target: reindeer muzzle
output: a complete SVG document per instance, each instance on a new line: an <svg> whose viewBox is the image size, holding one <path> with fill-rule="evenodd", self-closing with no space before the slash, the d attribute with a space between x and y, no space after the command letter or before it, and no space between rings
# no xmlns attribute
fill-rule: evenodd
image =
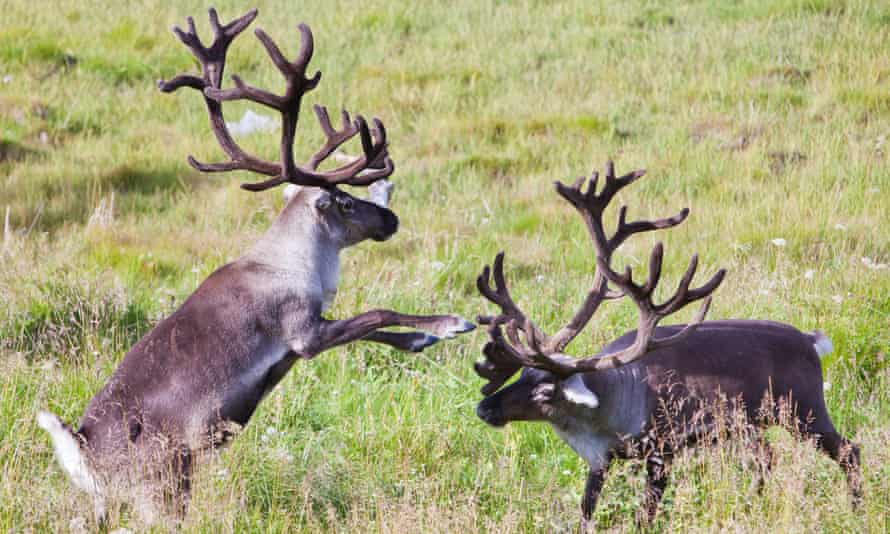
<svg viewBox="0 0 890 534"><path fill-rule="evenodd" d="M380 208L381 216L383 220L383 224L381 226L381 230L373 235L372 240L380 242L385 241L392 237L397 232L399 224L399 220L395 213L388 209L384 208Z"/></svg>
<svg viewBox="0 0 890 534"><path fill-rule="evenodd" d="M476 413L479 418L490 426L497 427L501 427L505 426L506 422L503 417L501 410L486 406L485 399L477 405Z"/></svg>

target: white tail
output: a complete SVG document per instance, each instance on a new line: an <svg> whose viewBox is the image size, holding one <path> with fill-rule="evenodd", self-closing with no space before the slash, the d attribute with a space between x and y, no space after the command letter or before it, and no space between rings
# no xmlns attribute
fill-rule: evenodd
<svg viewBox="0 0 890 534"><path fill-rule="evenodd" d="M809 333L810 336L813 341L813 346L820 359L833 351L833 345L830 339L822 332L818 330L815 330Z"/></svg>
<svg viewBox="0 0 890 534"><path fill-rule="evenodd" d="M61 466L71 479L74 485L94 495L99 494L99 487L92 473L89 468L81 447L71 430L64 425L58 417L48 411L39 411L37 418L38 426L47 431L51 436L56 456Z"/></svg>

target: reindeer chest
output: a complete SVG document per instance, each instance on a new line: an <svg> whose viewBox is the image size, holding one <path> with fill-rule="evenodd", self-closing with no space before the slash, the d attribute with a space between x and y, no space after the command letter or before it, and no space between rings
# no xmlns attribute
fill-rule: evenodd
<svg viewBox="0 0 890 534"><path fill-rule="evenodd" d="M339 259L335 256L333 259L325 263L320 270L319 274L322 303L322 311L328 310L333 303L337 293L337 288L339 281L339 274L340 270Z"/></svg>
<svg viewBox="0 0 890 534"><path fill-rule="evenodd" d="M607 462L609 451L617 442L615 433L604 427L599 421L568 414L563 414L551 421L551 425L558 436L563 440L594 469L604 466Z"/></svg>

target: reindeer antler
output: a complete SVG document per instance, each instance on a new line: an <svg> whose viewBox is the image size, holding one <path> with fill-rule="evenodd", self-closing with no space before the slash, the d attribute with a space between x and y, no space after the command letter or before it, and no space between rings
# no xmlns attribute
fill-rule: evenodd
<svg viewBox="0 0 890 534"><path fill-rule="evenodd" d="M693 258L674 295L661 304L655 304L651 299L661 275L663 247L659 242L651 252L649 274L645 284L635 284L630 266L621 275L610 268L612 253L632 235L678 225L686 219L690 210L685 208L677 215L652 221L643 220L626 222L627 207L621 207L617 229L608 237L601 221L604 211L618 191L642 177L646 173L641 169L616 178L612 161L606 165L605 182L600 193L596 191L599 174L594 172L589 180L581 177L570 187L556 181L555 186L558 193L577 209L584 220L595 248L597 265L593 286L582 304L568 324L551 337L543 333L519 309L508 292L503 272L503 251L497 255L493 267L495 288L491 288L489 266L485 267L477 282L480 293L501 308L501 314L493 317L480 317L478 322L489 325L490 340L483 350L487 360L476 364L476 372L488 381L481 391L486 395L495 391L521 367L533 367L546 370L564 378L579 372L609 369L626 364L653 350L678 342L687 336L703 321L710 302L710 295L721 283L726 271L722 269L700 288L689 288L697 266L697 254ZM603 301L627 295L638 307L640 314L636 338L629 348L601 357L574 359L560 353L585 326ZM701 299L705 299L696 317L678 333L667 338L654 339L654 331L659 321L690 303ZM621 291L609 289L610 282Z"/></svg>
<svg viewBox="0 0 890 534"><path fill-rule="evenodd" d="M294 162L293 145L303 95L316 87L322 76L318 71L311 77L306 77L306 70L314 50L314 41L310 28L303 23L298 26L301 36L300 52L292 63L286 59L277 45L261 28L254 32L285 79L286 87L282 96L249 85L236 75L231 76L235 88L222 89L221 84L227 50L232 41L253 21L257 14L256 9L221 27L216 11L212 7L208 13L215 38L210 46L205 46L198 37L192 17L187 18L188 32L174 26L173 32L191 51L201 65L203 75L180 74L168 81L159 80L158 85L163 92L171 92L185 86L202 91L210 119L212 129L221 147L230 158L229 162L205 164L189 155L188 161L196 169L205 172L222 172L234 170L248 170L273 178L260 182L241 185L247 190L260 191L288 182L307 186L330 187L340 184L366 186L391 174L395 167L388 156L385 127L376 117L370 127L361 115L351 122L347 112L343 111L344 126L340 131L333 130L326 108L315 106L315 112L327 139L325 145L303 167ZM242 99L258 103L279 111L282 117L282 132L279 163L262 160L248 154L235 142L227 128L222 111L222 102ZM363 154L353 161L331 171L319 172L317 166L340 146L356 135L360 137Z"/></svg>

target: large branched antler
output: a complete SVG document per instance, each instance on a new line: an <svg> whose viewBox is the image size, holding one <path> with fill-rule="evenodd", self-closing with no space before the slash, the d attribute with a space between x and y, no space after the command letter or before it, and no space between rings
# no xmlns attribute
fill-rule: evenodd
<svg viewBox="0 0 890 534"><path fill-rule="evenodd" d="M521 367L533 367L550 371L559 376L566 377L574 373L607 369L626 364L651 351L676 343L690 334L703 320L710 304L710 295L722 281L726 271L722 269L700 288L689 289L697 266L697 254L693 258L674 295L661 304L654 303L652 297L661 275L663 247L659 242L650 255L648 278L644 284L634 283L630 266L621 275L610 268L613 252L634 234L676 226L685 220L690 210L685 208L677 215L652 221L644 220L628 222L626 205L620 209L617 229L610 235L606 234L602 219L606 207L620 190L643 176L646 171L638 170L617 178L611 160L606 167L605 182L600 192L596 191L599 174L595 172L590 179L580 178L570 187L556 181L556 191L577 209L584 220L595 248L597 265L592 288L570 322L553 336L547 336L524 315L510 296L503 273L503 253L498 253L493 266L495 289L490 286L490 269L486 266L476 283L480 293L501 308L500 315L479 318L480 323L489 325L490 341L483 350L487 360L476 364L477 373L489 381L482 389L484 395L494 392ZM572 359L561 352L586 325L603 301L627 295L638 307L640 315L635 342L626 349L601 357ZM705 300L695 318L678 333L667 338L655 339L654 334L659 321L690 303L701 299ZM610 289L609 284L615 286L617 290Z"/></svg>
<svg viewBox="0 0 890 534"><path fill-rule="evenodd" d="M235 87L223 90L221 84L228 46L257 16L256 8L226 25L220 25L216 11L211 7L209 16L214 38L210 46L205 46L198 37L192 17L187 18L188 32L174 26L173 32L191 51L201 66L202 75L180 74L168 81L159 80L158 85L163 92L172 92L182 87L198 89L203 94L213 131L221 147L230 158L228 162L208 164L189 156L188 161L196 169L205 172L220 172L236 170L249 170L272 178L258 183L242 184L243 188L253 191L261 191L287 182L309 186L330 187L340 184L365 186L390 175L395 168L387 152L386 132L381 121L375 118L370 129L364 117L357 116L353 122L343 110L343 126L340 131L333 129L326 108L319 106L313 107L327 139L326 144L301 167L294 162L293 145L303 95L316 87L322 75L318 71L311 77L306 77L306 70L314 50L314 41L310 28L303 23L298 26L301 36L300 52L292 63L286 59L277 45L261 28L254 33L263 45L268 55L285 79L285 93L278 95L249 85L236 75L231 77ZM223 118L222 101L249 100L279 111L282 118L282 131L279 163L262 160L246 153L233 139ZM361 139L362 155L349 163L329 171L318 171L319 165L339 147L357 135Z"/></svg>

